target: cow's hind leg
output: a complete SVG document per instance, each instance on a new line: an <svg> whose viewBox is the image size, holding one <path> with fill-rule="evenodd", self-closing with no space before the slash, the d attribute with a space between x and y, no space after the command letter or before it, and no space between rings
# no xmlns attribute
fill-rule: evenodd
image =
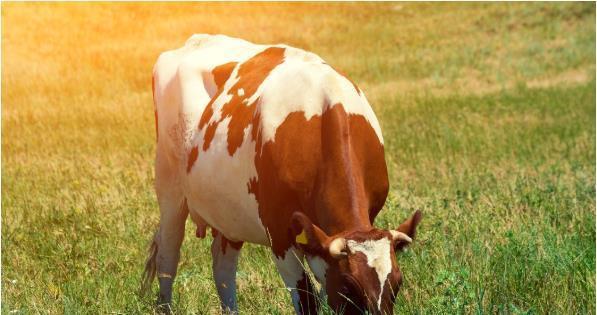
<svg viewBox="0 0 597 315"><path fill-rule="evenodd" d="M225 313L238 313L236 294L236 274L240 250L242 246L243 242L233 242L228 240L219 232L212 230L214 235L214 239L211 247L213 267L213 274L215 283L221 303L222 309Z"/></svg>
<svg viewBox="0 0 597 315"><path fill-rule="evenodd" d="M157 274L160 290L157 302L159 306L169 308L172 298L172 289L177 270L180 254L180 249L184 235L186 219L188 215L188 209L184 201L175 206L167 202L159 204L162 209L158 234L157 259Z"/></svg>
<svg viewBox="0 0 597 315"><path fill-rule="evenodd" d="M183 240L185 228L185 222L188 215L188 208L181 189L177 182L175 173L162 156L158 153L156 163L156 178L155 187L160 209L160 219L159 228L154 237L150 250L150 255L146 264L144 284L143 289L148 290L156 274L159 282L159 293L157 301L160 311L169 312L172 298L172 289L177 270L180 254L180 248Z"/></svg>
<svg viewBox="0 0 597 315"><path fill-rule="evenodd" d="M146 262L142 286L142 294L150 291L151 284L157 273L160 291L157 302L159 310L169 313L172 296L172 290L174 279L176 275L180 252L180 248L183 238L185 221L188 211L184 205L177 208L167 208L161 212L166 212L161 214L160 226L155 234L149 249L150 254Z"/></svg>
<svg viewBox="0 0 597 315"><path fill-rule="evenodd" d="M278 270L284 282L286 287L290 292L294 307L297 314L317 314L318 305L317 304L317 295L312 283L304 268L303 261L304 254L300 251L292 247L286 252L284 258L280 258L276 257L274 260Z"/></svg>

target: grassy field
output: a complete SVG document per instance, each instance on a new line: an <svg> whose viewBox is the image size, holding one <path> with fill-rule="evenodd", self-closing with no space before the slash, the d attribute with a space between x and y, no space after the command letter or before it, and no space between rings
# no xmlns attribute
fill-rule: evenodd
<svg viewBox="0 0 597 315"><path fill-rule="evenodd" d="M425 212L414 247L398 257L405 279L395 309L396 313L539 313L595 313L595 3L427 4L386 3L346 4L36 4L2 3L2 314L66 314L150 313L156 296L141 297L136 295L148 243L159 219L152 185L155 138L151 93L151 68L160 52L181 46L192 33L223 33L261 43L285 43L313 51L347 74L364 90L382 123L391 182L390 196L376 226L394 226L417 208ZM243 252L238 278L240 307L243 314L289 314L293 308L266 248L248 245ZM188 225L174 296L176 313L218 313L218 300L212 281L208 239L196 240L192 223Z"/></svg>

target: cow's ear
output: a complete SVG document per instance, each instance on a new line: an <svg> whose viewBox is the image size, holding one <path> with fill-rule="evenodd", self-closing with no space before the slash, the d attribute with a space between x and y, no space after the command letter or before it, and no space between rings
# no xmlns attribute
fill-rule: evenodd
<svg viewBox="0 0 597 315"><path fill-rule="evenodd" d="M396 230L399 232L406 234L409 238L414 239L416 234L416 230L418 225L422 218L422 214L420 210L417 210L411 217L402 223L400 225ZM411 242L404 240L398 240L394 243L394 247L396 251L402 250Z"/></svg>
<svg viewBox="0 0 597 315"><path fill-rule="evenodd" d="M292 238L296 245L312 252L319 252L324 251L327 243L329 243L329 236L318 227L304 214L300 212L295 212L292 217Z"/></svg>

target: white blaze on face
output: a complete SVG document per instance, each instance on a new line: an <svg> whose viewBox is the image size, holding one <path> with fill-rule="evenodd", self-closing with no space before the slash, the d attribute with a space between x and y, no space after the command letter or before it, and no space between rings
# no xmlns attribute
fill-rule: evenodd
<svg viewBox="0 0 597 315"><path fill-rule="evenodd" d="M378 305L378 309L381 309L381 299L385 282L392 268L392 263L390 255L390 240L386 238L383 238L379 240L367 240L363 242L357 242L353 240L348 240L347 245L351 253L360 252L366 256L368 265L376 271L380 285L380 290L377 303Z"/></svg>

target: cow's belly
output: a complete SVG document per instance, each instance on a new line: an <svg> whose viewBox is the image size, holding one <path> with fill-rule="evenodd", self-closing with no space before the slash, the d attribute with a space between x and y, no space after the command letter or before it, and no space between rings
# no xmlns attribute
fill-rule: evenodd
<svg viewBox="0 0 597 315"><path fill-rule="evenodd" d="M245 141L232 157L228 154L226 135L228 123L223 123L218 128L215 136L207 151L202 151L203 141L202 136L197 138L198 156L191 170L186 177L185 193L190 210L200 215L208 224L222 233L229 239L235 241L242 241L266 245L269 244L268 237L259 217L257 202L254 195L249 193L248 184L251 178L257 177L257 173L254 165L255 143L247 139L248 129L245 133Z"/></svg>

